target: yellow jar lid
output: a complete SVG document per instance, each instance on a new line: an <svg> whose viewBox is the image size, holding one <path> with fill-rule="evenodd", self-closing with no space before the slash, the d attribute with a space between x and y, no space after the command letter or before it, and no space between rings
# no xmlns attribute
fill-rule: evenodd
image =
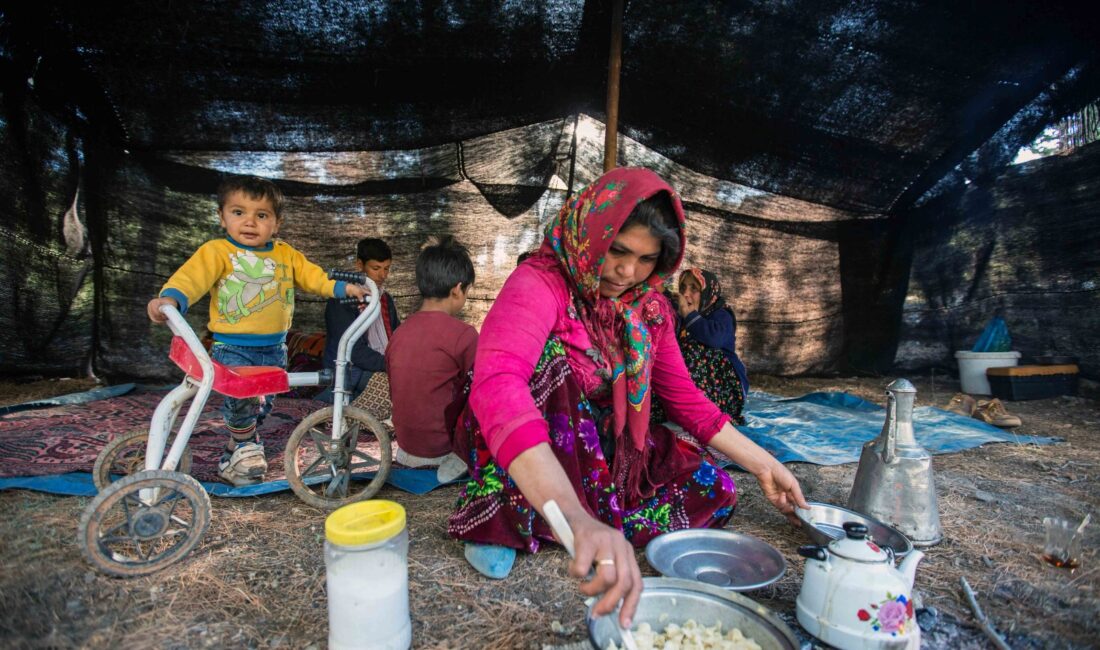
<svg viewBox="0 0 1100 650"><path fill-rule="evenodd" d="M326 538L331 543L343 546L356 546L382 542L400 533L406 526L406 514L404 508L398 503L387 500L369 500L346 505L336 510L327 517L325 525Z"/></svg>

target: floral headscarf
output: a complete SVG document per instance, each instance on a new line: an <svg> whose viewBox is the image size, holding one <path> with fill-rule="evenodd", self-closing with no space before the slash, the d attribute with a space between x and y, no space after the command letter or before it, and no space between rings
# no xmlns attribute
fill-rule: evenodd
<svg viewBox="0 0 1100 650"><path fill-rule="evenodd" d="M693 267L684 272L690 274L696 281L700 287L700 302L698 310L702 316L708 316L718 309L726 307L718 277L713 273L697 267Z"/></svg>
<svg viewBox="0 0 1100 650"><path fill-rule="evenodd" d="M648 432L650 403L651 342L647 321L659 312L655 303L662 283L680 264L684 246L684 216L680 199L670 185L650 170L639 168L617 168L605 174L584 189L547 225L546 238L539 254L555 256L573 286L582 319L599 356L596 362L604 364L611 387L616 438L629 433L636 449L642 450ZM661 270L616 298L605 298L599 294L600 275L605 256L623 224L638 204L661 192L668 192L676 217L681 241L680 254L671 268Z"/></svg>

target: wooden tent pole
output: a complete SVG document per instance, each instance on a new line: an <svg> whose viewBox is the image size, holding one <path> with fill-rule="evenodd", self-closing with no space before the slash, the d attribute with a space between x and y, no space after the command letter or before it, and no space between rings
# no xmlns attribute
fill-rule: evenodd
<svg viewBox="0 0 1100 650"><path fill-rule="evenodd" d="M568 190L566 202L571 201L574 186L575 168L577 153L577 145L579 121L579 113L575 113L570 153L570 161L568 183Z"/></svg>
<svg viewBox="0 0 1100 650"><path fill-rule="evenodd" d="M622 26L623 0L613 0L610 48L608 70L608 81L606 107L606 117L604 171L609 171L617 166L617 130L619 106L622 38Z"/></svg>

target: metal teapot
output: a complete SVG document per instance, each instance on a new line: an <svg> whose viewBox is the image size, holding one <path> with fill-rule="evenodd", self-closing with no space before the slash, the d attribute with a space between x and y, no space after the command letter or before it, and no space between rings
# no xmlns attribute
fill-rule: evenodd
<svg viewBox="0 0 1100 650"><path fill-rule="evenodd" d="M847 503L848 508L894 526L917 547L928 547L943 540L930 453L915 441L912 418L916 389L908 380L901 378L887 386L887 410L885 423L879 436L863 446L858 468Z"/></svg>
<svg viewBox="0 0 1100 650"><path fill-rule="evenodd" d="M911 597L916 568L924 553L914 549L895 569L893 552L879 546L867 536L867 526L854 522L845 522L845 537L831 541L827 547L812 545L799 547L798 553L807 558L801 590L796 602L797 620L808 632L822 641L843 650L918 650L920 646L920 630L915 618Z"/></svg>

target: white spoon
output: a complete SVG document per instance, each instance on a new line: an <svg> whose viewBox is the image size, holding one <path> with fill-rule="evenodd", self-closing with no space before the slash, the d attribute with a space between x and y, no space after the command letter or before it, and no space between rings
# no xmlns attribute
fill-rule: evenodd
<svg viewBox="0 0 1100 650"><path fill-rule="evenodd" d="M547 500L542 507L548 522L556 535L571 557L575 557L574 538L571 528L565 518L559 507L554 500ZM628 629L622 627L618 622L617 610L611 614L618 629L625 650L638 650L632 632Z"/></svg>

